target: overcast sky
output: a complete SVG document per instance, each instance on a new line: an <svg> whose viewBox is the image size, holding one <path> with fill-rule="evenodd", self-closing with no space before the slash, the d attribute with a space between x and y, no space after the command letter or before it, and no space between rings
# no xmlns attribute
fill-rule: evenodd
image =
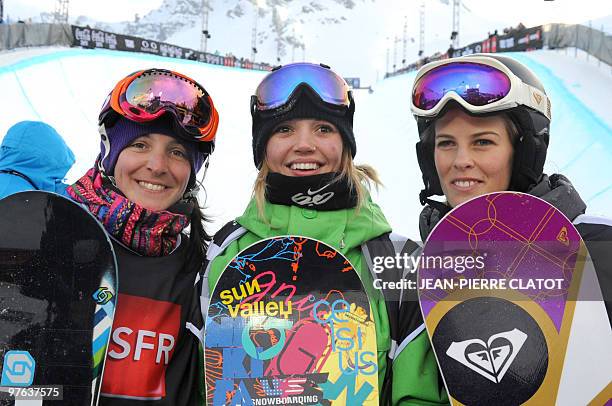
<svg viewBox="0 0 612 406"><path fill-rule="evenodd" d="M464 0L465 5L474 13L497 20L522 21L526 26L536 25L548 22L583 22L612 14L612 0L555 0L551 1L539 0ZM135 13L143 15L161 5L162 0L106 0L102 1L88 0L70 0L70 6L69 13L71 17L77 17L83 15L105 22L132 20ZM10 15L11 19L37 16L42 12L54 10L56 0L4 0L5 16ZM388 11L395 14L399 9L413 8L416 14L420 0L397 0L397 8ZM222 0L209 0L214 8L214 3ZM429 1L447 1L445 0L425 0ZM357 6L361 2L357 0ZM368 2L373 0L362 0Z"/></svg>

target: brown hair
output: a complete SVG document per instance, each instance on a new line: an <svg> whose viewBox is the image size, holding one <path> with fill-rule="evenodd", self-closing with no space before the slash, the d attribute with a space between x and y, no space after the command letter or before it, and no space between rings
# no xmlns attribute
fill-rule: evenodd
<svg viewBox="0 0 612 406"><path fill-rule="evenodd" d="M186 261L190 263L202 263L205 259L205 254L209 243L212 239L212 236L207 233L203 225L212 221L209 218L205 216L196 196L191 196L185 201L191 206L189 234L188 246L189 246L186 257Z"/></svg>
<svg viewBox="0 0 612 406"><path fill-rule="evenodd" d="M511 117L510 113L504 112L499 112L488 116L498 116L504 121L504 125L509 136L510 140L513 145L517 142L522 135L519 131L519 129L516 124ZM421 139L425 142L423 143L432 144L435 142L435 120L429 124L429 125L423 132Z"/></svg>
<svg viewBox="0 0 612 406"><path fill-rule="evenodd" d="M508 133L510 137L510 141L514 147L521 137L522 137L516 124L512 119L509 113L503 113L499 115L504 121L505 126Z"/></svg>

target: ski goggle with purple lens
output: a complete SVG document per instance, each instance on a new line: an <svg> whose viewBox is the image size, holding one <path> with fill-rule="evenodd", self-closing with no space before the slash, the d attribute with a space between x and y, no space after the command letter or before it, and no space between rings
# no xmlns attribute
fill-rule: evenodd
<svg viewBox="0 0 612 406"><path fill-rule="evenodd" d="M467 110L476 114L481 114L503 110L523 105L538 111L550 119L550 103L546 94L536 88L525 83L515 75L504 65L493 58L481 57L462 57L435 62L426 65L418 72L413 87L411 109L416 116L423 117L435 117L450 100L454 100Z"/></svg>
<svg viewBox="0 0 612 406"><path fill-rule="evenodd" d="M320 97L322 101L334 107L349 108L351 103L350 90L345 80L334 72L328 66L308 63L295 63L276 68L264 78L257 88L255 93L252 97L251 108L252 113L277 110L285 105L291 100L294 93L300 86L307 85Z"/></svg>

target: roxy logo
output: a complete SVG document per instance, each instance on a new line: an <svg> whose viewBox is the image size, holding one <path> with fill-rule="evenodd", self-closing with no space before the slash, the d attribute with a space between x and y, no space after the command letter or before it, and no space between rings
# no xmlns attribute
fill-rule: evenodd
<svg viewBox="0 0 612 406"><path fill-rule="evenodd" d="M542 99L543 99L541 95L535 92L534 91L533 96L538 105L541 103Z"/></svg>
<svg viewBox="0 0 612 406"><path fill-rule="evenodd" d="M291 198L293 202L301 206L306 206L321 205L327 202L334 196L334 192L329 192L318 194L329 186L328 184L317 190L311 192L310 187L305 194L300 192L292 196Z"/></svg>
<svg viewBox="0 0 612 406"><path fill-rule="evenodd" d="M500 383L528 337L529 336L516 328L512 330L492 335L486 342L480 339L472 339L459 342L452 342L445 354L481 375L495 383Z"/></svg>

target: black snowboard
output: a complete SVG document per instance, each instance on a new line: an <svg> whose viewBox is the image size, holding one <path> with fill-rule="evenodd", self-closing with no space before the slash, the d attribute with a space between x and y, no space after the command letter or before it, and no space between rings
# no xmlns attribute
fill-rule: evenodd
<svg viewBox="0 0 612 406"><path fill-rule="evenodd" d="M77 204L57 194L35 191L14 194L0 201L0 360L2 395L1 404L13 404L16 391L30 398L44 394L46 399L40 403L54 405L95 405L97 401L117 296L117 266L112 246L104 230L91 214ZM62 387L59 391L45 389L48 387ZM51 401L60 394L64 400Z"/></svg>

